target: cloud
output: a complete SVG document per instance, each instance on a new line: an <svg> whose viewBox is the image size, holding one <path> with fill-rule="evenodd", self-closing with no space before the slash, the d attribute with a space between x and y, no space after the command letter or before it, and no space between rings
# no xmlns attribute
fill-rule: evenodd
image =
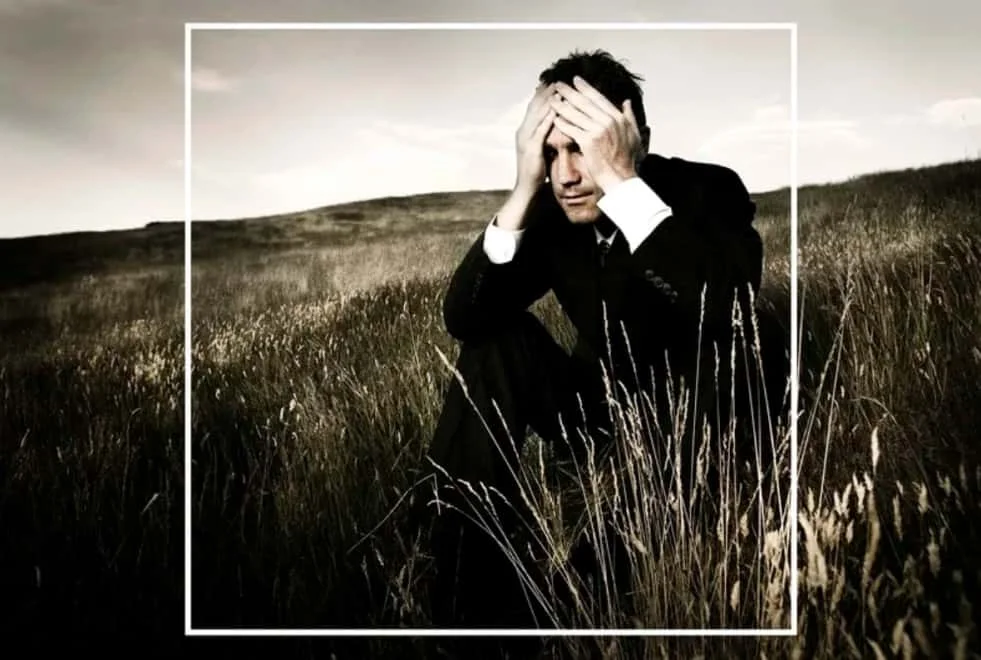
<svg viewBox="0 0 981 660"><path fill-rule="evenodd" d="M754 122L761 123L774 122L779 123L785 121L789 121L789 111L788 107L782 104L772 104L758 108L754 113Z"/></svg>
<svg viewBox="0 0 981 660"><path fill-rule="evenodd" d="M962 128L974 126L981 126L981 98L975 97L971 98L965 98L941 100L931 105L925 112L927 121L934 125L956 128Z"/></svg>
<svg viewBox="0 0 981 660"><path fill-rule="evenodd" d="M896 126L931 125L937 127L959 129L981 125L981 98L975 97L946 99L935 102L926 108L915 112L887 115L880 120L883 125L890 126Z"/></svg>
<svg viewBox="0 0 981 660"><path fill-rule="evenodd" d="M699 156L709 161L727 165L739 172L750 190L770 190L790 184L790 165L792 126L789 108L781 104L769 104L758 108L744 121L732 125L708 137L696 150ZM862 131L863 123L853 119L826 117L799 119L797 123L799 176L801 180L822 180L828 177L827 171L831 164L869 153L872 142Z"/></svg>
<svg viewBox="0 0 981 660"><path fill-rule="evenodd" d="M310 150L310 136L305 133L298 140L292 158L281 158L277 164L258 171L229 171L238 167L231 163L224 167L202 169L196 159L194 165L195 192L201 217L230 217L287 212L358 200L441 191L505 187L511 184L515 166L514 135L530 100L530 95L502 108L483 122L444 124L381 118L366 122L341 138L331 138L327 153Z"/></svg>
<svg viewBox="0 0 981 660"><path fill-rule="evenodd" d="M880 120L883 126L898 127L923 124L925 118L920 114L891 114L884 117Z"/></svg>
<svg viewBox="0 0 981 660"><path fill-rule="evenodd" d="M233 172L226 171L196 162L192 161L191 170L192 186L203 184L215 184L225 186L242 185L242 177ZM182 157L166 160L165 167L171 171L180 171L182 180L185 173L185 161Z"/></svg>
<svg viewBox="0 0 981 660"><path fill-rule="evenodd" d="M378 119L351 133L353 147L342 149L344 158L308 160L289 167L265 171L251 177L251 182L263 199L276 200L281 209L303 208L355 200L446 190L460 190L482 187L488 188L506 186L514 170L514 134L525 112L530 96L507 107L487 122L445 125Z"/></svg>
<svg viewBox="0 0 981 660"><path fill-rule="evenodd" d="M392 143L379 134L368 135L366 130L360 140L363 147L341 158L312 160L289 167L260 173L250 178L261 197L277 204L281 211L370 198L464 188L468 188L467 163L456 154L432 148L412 145L406 142Z"/></svg>
<svg viewBox="0 0 981 660"><path fill-rule="evenodd" d="M230 91L234 89L238 86L238 81L227 76L212 68L202 67L194 67L191 76L191 88L195 91L213 93L217 93ZM181 79L183 82L183 72L180 73Z"/></svg>
<svg viewBox="0 0 981 660"><path fill-rule="evenodd" d="M789 109L783 105L769 105L756 109L751 120L734 125L711 136L699 147L699 152L705 155L716 155L749 149L758 153L787 152L791 144L792 124ZM869 146L870 142L859 130L859 123L853 119L797 119L798 144L800 148L810 147L833 148L847 147L863 149Z"/></svg>
<svg viewBox="0 0 981 660"><path fill-rule="evenodd" d="M297 210L329 204L388 196L397 196L442 190L465 189L471 187L468 177L468 162L457 153L429 146L414 144L406 140L392 140L390 136L364 128L356 134L358 148L346 150L343 157L314 159L284 168L265 171L248 177L265 212Z"/></svg>
<svg viewBox="0 0 981 660"><path fill-rule="evenodd" d="M369 125L368 139L390 141L401 144L453 153L465 158L469 154L484 154L506 152L510 154L514 152L514 135L524 116L530 97L514 103L501 112L493 119L484 123L461 124L453 126L435 126L424 124L383 120L377 120Z"/></svg>

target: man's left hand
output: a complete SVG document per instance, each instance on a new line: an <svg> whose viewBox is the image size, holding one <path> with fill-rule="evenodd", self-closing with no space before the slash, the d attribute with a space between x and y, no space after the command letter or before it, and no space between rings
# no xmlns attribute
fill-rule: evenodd
<svg viewBox="0 0 981 660"><path fill-rule="evenodd" d="M581 77L574 76L574 88L562 82L555 83L556 92L561 98L554 96L549 101L558 114L554 121L556 127L576 142L582 151L584 163L594 181L604 192L618 183L636 176L635 161L641 140L640 131L629 100L624 101L622 109L618 108Z"/></svg>

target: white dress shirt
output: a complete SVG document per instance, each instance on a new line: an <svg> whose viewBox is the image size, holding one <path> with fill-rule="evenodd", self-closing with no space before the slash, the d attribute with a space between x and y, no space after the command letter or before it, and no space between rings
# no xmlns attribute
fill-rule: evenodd
<svg viewBox="0 0 981 660"><path fill-rule="evenodd" d="M663 220L671 216L672 210L640 177L633 177L618 184L601 196L596 205L624 234L632 254ZM483 249L492 263L501 264L512 261L525 230L509 230L496 226L496 215L491 221L484 235ZM607 240L594 226L597 242ZM612 241L616 233L607 239Z"/></svg>

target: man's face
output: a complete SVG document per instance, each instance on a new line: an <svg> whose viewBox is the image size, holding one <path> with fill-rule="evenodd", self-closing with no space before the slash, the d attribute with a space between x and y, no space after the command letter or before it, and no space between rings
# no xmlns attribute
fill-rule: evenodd
<svg viewBox="0 0 981 660"><path fill-rule="evenodd" d="M581 150L576 142L553 126L546 137L543 149L552 190L560 206L569 220L577 225L595 222L600 217L601 212L597 204L602 192L593 181L584 165Z"/></svg>

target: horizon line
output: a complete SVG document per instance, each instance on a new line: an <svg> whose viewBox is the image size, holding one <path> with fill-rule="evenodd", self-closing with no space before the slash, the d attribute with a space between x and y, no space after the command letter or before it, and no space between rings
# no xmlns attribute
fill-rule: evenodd
<svg viewBox="0 0 981 660"><path fill-rule="evenodd" d="M474 188L457 190L440 190L392 195L384 195L340 202L331 202L316 206L254 215L233 217L217 217L193 219L191 223L232 222L276 218L342 206L364 204L390 199L405 199L429 195L479 193L506 193L508 188ZM981 162L981 155L973 157L966 157L929 164L914 165L865 172L847 177L799 185L797 190L846 184L866 177L942 167L973 162ZM111 229L68 229L46 233L0 236L0 241L11 241L34 238L59 237L83 234L104 234L116 232L129 232L142 230L155 226L171 224L183 224L185 219L163 219ZM752 196L763 196L790 191L790 184L780 187L748 192Z"/></svg>

